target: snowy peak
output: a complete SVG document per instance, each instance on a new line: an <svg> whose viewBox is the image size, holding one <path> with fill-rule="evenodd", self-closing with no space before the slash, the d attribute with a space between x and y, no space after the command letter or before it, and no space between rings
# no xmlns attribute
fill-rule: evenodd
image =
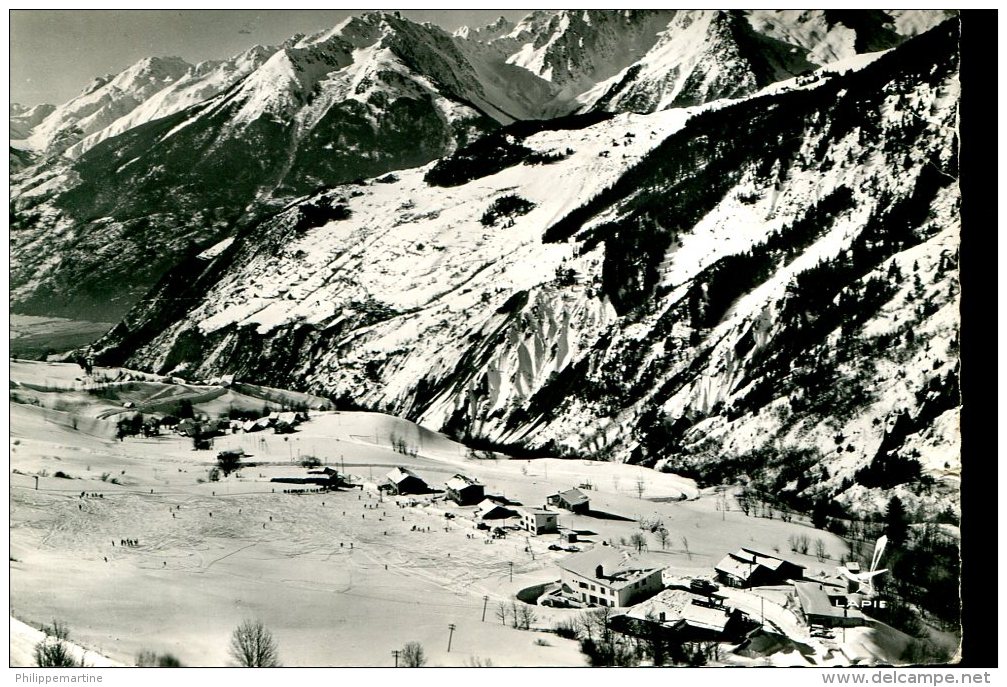
<svg viewBox="0 0 1007 687"><path fill-rule="evenodd" d="M735 35L735 21L729 13L712 10L679 12L662 32L658 41L648 53L626 69L582 96L587 108L598 110L647 112L751 93L761 85L752 72Z"/></svg>
<svg viewBox="0 0 1007 687"><path fill-rule="evenodd" d="M31 131L55 110L55 106L48 104L42 104L31 107L23 106L13 102L10 107L10 137L12 141L25 139L30 135Z"/></svg>
<svg viewBox="0 0 1007 687"><path fill-rule="evenodd" d="M493 22L484 26L475 28L464 26L455 31L453 35L458 38L475 41L484 42L489 42L501 37L513 31L515 27L514 23L501 16Z"/></svg>
<svg viewBox="0 0 1007 687"><path fill-rule="evenodd" d="M467 102L484 102L481 86L450 36L434 25L419 25L385 12L371 12L345 20L334 29L291 41L225 97L227 101L241 104L234 121L246 124L266 115L278 120L295 119L309 128L336 104L354 100L375 111L400 98L432 98L441 101L444 109L454 111ZM468 117L479 116L473 109Z"/></svg>
<svg viewBox="0 0 1007 687"><path fill-rule="evenodd" d="M859 54L891 49L925 26L933 26L944 14L939 12L916 11L898 17L879 11L763 10L739 11L694 10L679 12L667 26L649 53L613 77L579 96L583 110L634 111L644 112L748 94L771 83L810 72L822 66L849 60Z"/></svg>
<svg viewBox="0 0 1007 687"><path fill-rule="evenodd" d="M503 40L516 45L506 62L523 68L558 86L582 90L589 83L593 84L610 77L644 55L657 41L658 34L675 15L675 11L657 10L636 10L617 12L598 10L564 10L556 13L536 12L517 25Z"/></svg>
<svg viewBox="0 0 1007 687"><path fill-rule="evenodd" d="M151 57L143 59L116 75L95 80L81 95L59 106L34 128L27 142L36 151L51 153L61 152L85 137L101 130L129 112L158 92L174 83L189 71L193 66L177 57L160 58Z"/></svg>

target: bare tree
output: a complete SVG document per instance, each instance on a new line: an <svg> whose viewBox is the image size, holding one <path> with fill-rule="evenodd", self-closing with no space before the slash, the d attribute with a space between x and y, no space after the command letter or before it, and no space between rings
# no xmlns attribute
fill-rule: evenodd
<svg viewBox="0 0 1007 687"><path fill-rule="evenodd" d="M279 666L278 647L270 631L258 620L245 619L232 633L230 652L233 658L243 667L274 667Z"/></svg>
<svg viewBox="0 0 1007 687"><path fill-rule="evenodd" d="M517 610L519 618L518 625L519 629L529 630L532 624L537 620L537 616L532 607L526 604L521 604Z"/></svg>
<svg viewBox="0 0 1007 687"><path fill-rule="evenodd" d="M421 644L417 642L408 642L402 649L399 658L401 666L412 668L425 666L427 662L427 658L424 650Z"/></svg>
<svg viewBox="0 0 1007 687"><path fill-rule="evenodd" d="M825 542L821 538L817 538L815 542L815 552L817 557L820 562L824 561L827 557L827 554Z"/></svg>
<svg viewBox="0 0 1007 687"><path fill-rule="evenodd" d="M645 536L640 532L634 532L629 539L630 544L639 552L647 546Z"/></svg>
<svg viewBox="0 0 1007 687"><path fill-rule="evenodd" d="M687 537L683 535L681 539L683 547L689 558L691 561L691 553L689 549L689 543Z"/></svg>
<svg viewBox="0 0 1007 687"><path fill-rule="evenodd" d="M502 602L500 602L497 607L495 614L497 618L501 620L502 625L506 625L508 614L508 610L506 605Z"/></svg>
<svg viewBox="0 0 1007 687"><path fill-rule="evenodd" d="M662 527L656 530L655 534L658 540L661 545L662 550L664 550L670 537L670 534L666 528Z"/></svg>
<svg viewBox="0 0 1007 687"><path fill-rule="evenodd" d="M750 497L746 491L742 491L736 498L739 507L746 517L751 513L751 502Z"/></svg>
<svg viewBox="0 0 1007 687"><path fill-rule="evenodd" d="M641 477L636 479L635 483L635 487L638 494L638 498L642 499L642 494L644 493L646 486L646 481Z"/></svg>
<svg viewBox="0 0 1007 687"><path fill-rule="evenodd" d="M484 667L493 667L493 663L491 659L487 658L483 659L477 656L471 656L467 663L468 667L473 667L477 668Z"/></svg>

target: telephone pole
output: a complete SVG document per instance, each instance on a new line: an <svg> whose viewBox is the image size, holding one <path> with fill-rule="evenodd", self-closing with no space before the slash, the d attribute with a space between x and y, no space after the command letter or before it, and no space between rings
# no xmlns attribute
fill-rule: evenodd
<svg viewBox="0 0 1007 687"><path fill-rule="evenodd" d="M484 595L483 599L484 603L482 612L482 616L481 621L485 623L485 617L487 608L488 600L488 595Z"/></svg>
<svg viewBox="0 0 1007 687"><path fill-rule="evenodd" d="M398 668L398 662L400 651L401 650L395 649L397 650L392 650L391 652L394 658L395 663L394 667Z"/></svg>
<svg viewBox="0 0 1007 687"><path fill-rule="evenodd" d="M447 649L447 652L450 652L453 635L453 633L456 629L456 625L452 623L453 624L449 624L449 637Z"/></svg>

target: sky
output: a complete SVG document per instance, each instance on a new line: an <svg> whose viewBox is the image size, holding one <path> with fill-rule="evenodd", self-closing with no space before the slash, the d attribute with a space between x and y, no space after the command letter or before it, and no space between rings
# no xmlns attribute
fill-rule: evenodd
<svg viewBox="0 0 1007 687"><path fill-rule="evenodd" d="M10 101L26 105L45 103L60 104L77 95L98 76L117 73L145 56L178 56L191 63L229 57L257 44L277 44L297 33L307 34L332 27L356 11L346 10L14 10L10 11ZM415 21L436 23L450 32L463 25L482 26L502 16L515 21L526 15L529 10L408 10L402 10L402 15Z"/></svg>

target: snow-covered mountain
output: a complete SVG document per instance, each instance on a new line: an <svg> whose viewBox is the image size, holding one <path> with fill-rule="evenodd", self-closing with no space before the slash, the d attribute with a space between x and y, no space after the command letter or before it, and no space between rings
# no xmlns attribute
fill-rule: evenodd
<svg viewBox="0 0 1007 687"><path fill-rule="evenodd" d="M21 105L17 103L10 103L10 141L19 141L28 137L33 129L37 126L55 110L55 106L48 104L42 104L30 107Z"/></svg>
<svg viewBox="0 0 1007 687"><path fill-rule="evenodd" d="M72 150L81 152L77 159L53 158L24 172L12 185L12 300L24 311L118 317L168 268L195 245L212 242L239 230L246 222L319 187L422 164L454 150L497 124L466 97L478 98L478 82L461 68L451 37L438 28L406 22L388 14L374 13L350 19L331 31L309 37L297 36L276 51L257 50L234 62L249 72L211 98L155 119L146 106L134 107L129 116L150 120L99 141L107 132L97 132ZM199 68L151 108L176 108L207 84L222 85L221 73L233 77L238 67L230 64ZM105 87L97 86L87 96L97 98Z"/></svg>
<svg viewBox="0 0 1007 687"><path fill-rule="evenodd" d="M100 344L100 360L198 379L225 374L326 395L407 417L471 440L559 454L626 460L696 475L710 481L746 475L760 487L811 500L826 496L859 510L878 511L893 492L926 509L957 502L957 347L958 343L957 24L951 20L882 55L839 54L840 41L823 36L804 42L802 60L831 48L840 61L825 69L760 87L753 95L649 112L593 113L549 121L516 123L472 141L439 161L313 194L206 250L191 250ZM703 36L749 31L755 15L678 15L671 20L680 36L694 25ZM239 113L252 79L206 107ZM668 79L653 102L673 102L685 91ZM485 34L502 41L517 30L498 24ZM291 103L271 100L261 105L278 113ZM781 66L775 48L759 67ZM719 90L708 68L697 82ZM469 87L468 72L451 72L459 85Z"/></svg>
<svg viewBox="0 0 1007 687"><path fill-rule="evenodd" d="M146 98L136 98L137 104L122 115L103 128L96 128L84 138L66 149L66 156L76 158L98 143L142 124L162 118L188 108L222 92L260 67L279 48L271 46L255 46L227 60L206 61L188 67L184 74L172 80L163 88ZM125 72L135 71L142 62Z"/></svg>
<svg viewBox="0 0 1007 687"><path fill-rule="evenodd" d="M763 12L563 10L533 13L515 26L505 21L451 35L433 25L413 23L393 13L369 12L311 36L294 36L276 48L256 46L228 60L190 65L178 58L148 58L117 74L98 79L79 96L49 111L12 112L12 126L26 137L12 141L12 271L12 305L18 312L116 319L172 265L196 249L242 231L249 224L318 188L425 164L504 124L581 112L647 112L750 94L771 83L863 51L892 46L928 24L930 14Z"/></svg>
<svg viewBox="0 0 1007 687"><path fill-rule="evenodd" d="M163 58L153 57L144 59L116 75L108 75L97 78L83 90L81 94L56 108L32 129L25 146L37 152L61 152L86 136L104 128L186 74L191 66L183 60L173 57Z"/></svg>
<svg viewBox="0 0 1007 687"><path fill-rule="evenodd" d="M627 111L645 112L749 94L771 83L813 71L819 67L850 59L856 55L889 49L946 18L946 14L939 11L914 11L908 16L878 11L786 10L760 10L740 11L697 10L677 13L661 32L656 42L640 59L578 96L584 110Z"/></svg>

